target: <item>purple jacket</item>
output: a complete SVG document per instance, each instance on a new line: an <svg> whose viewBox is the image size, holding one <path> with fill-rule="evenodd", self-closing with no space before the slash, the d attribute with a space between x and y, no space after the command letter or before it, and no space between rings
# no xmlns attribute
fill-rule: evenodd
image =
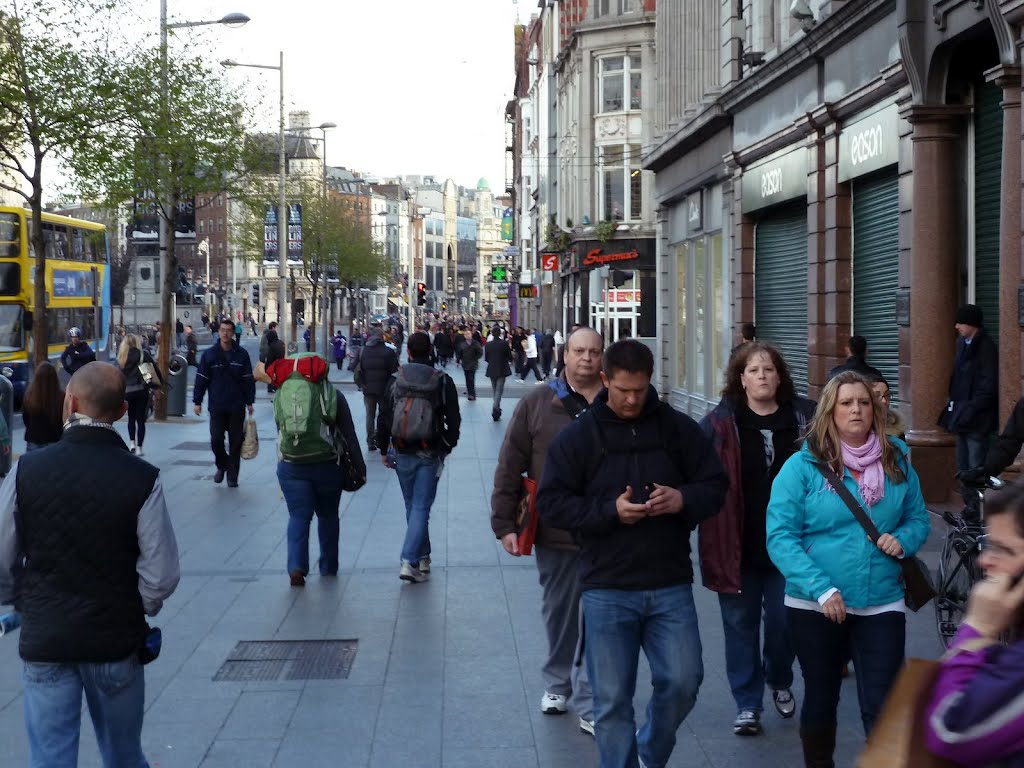
<svg viewBox="0 0 1024 768"><path fill-rule="evenodd" d="M1019 640L1008 646L994 645L978 650L958 652L943 661L926 713L926 737L928 750L967 768L981 768L998 764L1007 768L1024 768L1024 640ZM953 644L953 649L980 636L975 629L965 624L960 627Z"/></svg>

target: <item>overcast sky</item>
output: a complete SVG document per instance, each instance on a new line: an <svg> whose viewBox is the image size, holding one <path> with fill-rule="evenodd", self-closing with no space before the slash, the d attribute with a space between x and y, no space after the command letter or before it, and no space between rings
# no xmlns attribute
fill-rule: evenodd
<svg viewBox="0 0 1024 768"><path fill-rule="evenodd" d="M429 174L471 187L483 176L495 191L504 188L504 109L514 85L513 34L517 17L526 21L537 2L531 0L409 0L339 0L168 0L169 21L191 21L219 18L230 12L246 13L252 20L242 28L211 27L175 31L171 47L202 53L214 61L231 58L242 63L277 64L279 51L284 50L286 110L308 109L313 125L331 121L339 125L327 134L327 163L381 176ZM227 72L228 81L245 86L255 99L257 130L276 130L278 115L277 72L236 68ZM159 1L131 4L140 24L158 25Z"/></svg>

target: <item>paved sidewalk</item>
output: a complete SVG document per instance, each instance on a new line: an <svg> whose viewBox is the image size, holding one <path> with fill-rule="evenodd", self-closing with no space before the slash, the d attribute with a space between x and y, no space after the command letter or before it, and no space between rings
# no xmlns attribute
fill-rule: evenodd
<svg viewBox="0 0 1024 768"><path fill-rule="evenodd" d="M462 399L463 436L442 477L432 519L433 571L430 583L409 586L398 579L398 556L405 525L396 476L371 456L368 486L342 500L341 572L338 578L310 577L305 588L290 588L285 570L287 513L275 476L276 457L272 413L265 387L258 387L257 412L261 442L260 456L243 464L240 489L214 484L206 418L190 416L148 426L144 457L161 468L181 549L182 583L157 620L164 633L163 654L147 670L146 754L154 768L238 768L330 766L334 768L578 767L598 764L592 739L579 731L575 716L543 716L539 710L545 642L540 615L540 591L532 558L514 559L503 553L487 525L491 479L506 422L491 422L488 385L474 404ZM683 725L670 767L800 766L797 723L767 712L763 737L743 740L730 733L734 709L724 674L722 627L715 596L696 586L706 674L696 709ZM274 682L224 682L212 680L238 641L358 639L357 652L348 679ZM16 635L0 638L0 766L26 765ZM851 766L862 741L853 680L844 684L837 766ZM933 656L939 653L931 608L908 619L910 654ZM88 718L84 717L81 766L100 766ZM342 384L358 428L363 422L362 399L350 384ZM647 700L649 673L640 671L636 708L640 719ZM15 434L15 452L23 450L23 435ZM96 478L114 485L117 478ZM513 399L503 409L511 415Z"/></svg>

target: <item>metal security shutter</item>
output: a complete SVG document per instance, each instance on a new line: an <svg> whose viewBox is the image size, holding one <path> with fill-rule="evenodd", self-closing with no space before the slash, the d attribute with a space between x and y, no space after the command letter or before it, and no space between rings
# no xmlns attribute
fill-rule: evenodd
<svg viewBox="0 0 1024 768"><path fill-rule="evenodd" d="M798 394L805 395L808 388L808 339L807 222L806 202L802 201L770 212L757 223L755 241L755 321L758 338L777 346L785 359Z"/></svg>
<svg viewBox="0 0 1024 768"><path fill-rule="evenodd" d="M1001 171L1003 128L1002 88L992 83L976 83L974 113L974 143L975 293L975 303L983 310L985 327L993 337L998 337L999 315L999 255L1001 192Z"/></svg>
<svg viewBox="0 0 1024 768"><path fill-rule="evenodd" d="M896 322L895 311L899 264L898 237L898 177L893 169L877 175L855 180L853 187L853 334L865 336L868 343L868 362L881 371L888 381L893 402L898 401L899 329Z"/></svg>

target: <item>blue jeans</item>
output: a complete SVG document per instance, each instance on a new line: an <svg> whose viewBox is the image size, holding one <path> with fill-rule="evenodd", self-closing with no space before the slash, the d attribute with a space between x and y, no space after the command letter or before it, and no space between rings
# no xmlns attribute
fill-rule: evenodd
<svg viewBox="0 0 1024 768"><path fill-rule="evenodd" d="M638 755L648 768L665 768L675 745L677 729L694 705L703 676L702 651L691 585L680 585L649 591L593 589L582 592L581 603L584 614L584 646L588 673L592 686L596 736L601 768L638 768ZM650 665L653 690L647 707L645 724L637 732L632 702L636 686L638 656L642 647Z"/></svg>
<svg viewBox="0 0 1024 768"><path fill-rule="evenodd" d="M792 687L794 654L787 632L784 599L785 578L774 567L744 568L741 573L741 594L718 594L724 629L727 676L738 711L747 710L762 711L765 683L775 691ZM761 647L762 607L764 612L763 653Z"/></svg>
<svg viewBox="0 0 1024 768"><path fill-rule="evenodd" d="M787 607L787 618L793 643L804 679L804 699L801 707L800 726L813 728L835 724L840 696L842 667L850 657L853 661L863 728L867 736L878 716L891 686L903 665L905 648L905 614L901 612L887 612L871 616L848 615L842 624L836 624L817 611Z"/></svg>
<svg viewBox="0 0 1024 768"><path fill-rule="evenodd" d="M956 466L958 471L977 468L984 465L989 441L987 433L957 433L955 450ZM961 488L961 494L966 506L977 514L979 502L978 491L971 489Z"/></svg>
<svg viewBox="0 0 1024 768"><path fill-rule="evenodd" d="M399 453L396 457L396 471L403 494L406 511L407 529L401 553L401 561L417 567L420 560L432 554L429 536L429 516L435 496L443 461L440 457L422 457L415 454L405 454Z"/></svg>
<svg viewBox="0 0 1024 768"><path fill-rule="evenodd" d="M118 662L69 664L25 662L23 668L24 711L29 749L29 768L75 768L78 762L82 694L84 690L104 766L108 768L149 768L141 747L144 700L144 672L135 654Z"/></svg>
<svg viewBox="0 0 1024 768"><path fill-rule="evenodd" d="M320 575L336 575L339 567L339 536L340 532L339 511L343 479L341 469L336 462L322 462L309 464L294 464L279 460L277 474L289 513L288 534L288 572L300 571L305 576L309 571L309 533L311 521L315 513L318 523L318 537L320 546L319 571Z"/></svg>

